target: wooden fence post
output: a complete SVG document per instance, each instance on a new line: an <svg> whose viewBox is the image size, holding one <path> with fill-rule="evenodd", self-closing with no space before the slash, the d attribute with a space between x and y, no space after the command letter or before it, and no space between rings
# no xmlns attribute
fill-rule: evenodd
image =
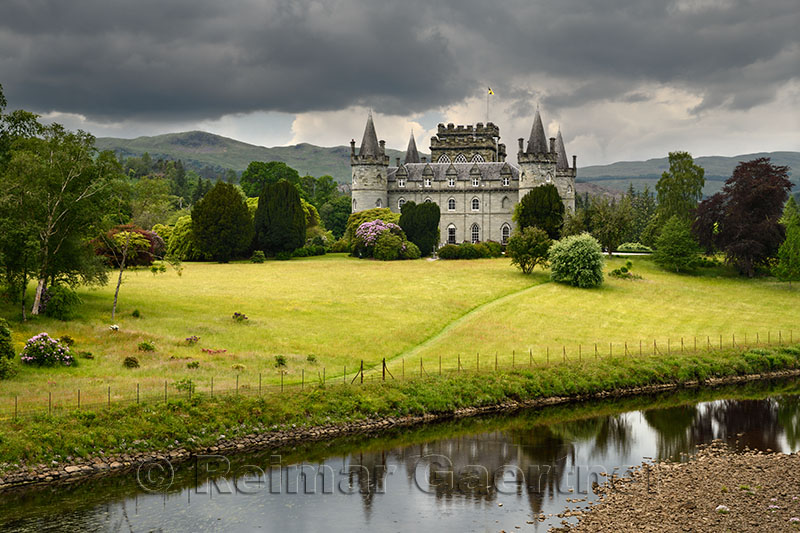
<svg viewBox="0 0 800 533"><path fill-rule="evenodd" d="M479 351L476 355L476 369L479 373Z"/></svg>
<svg viewBox="0 0 800 533"><path fill-rule="evenodd" d="M546 347L546 362L549 367L549 347L550 346Z"/></svg>
<svg viewBox="0 0 800 533"><path fill-rule="evenodd" d="M52 391L49 391L48 394L48 414L52 414Z"/></svg>
<svg viewBox="0 0 800 533"><path fill-rule="evenodd" d="M81 400L80 389L78 389L77 394L77 398L78 410L82 409L81 408ZM137 385L137 405L138 403L138 383Z"/></svg>
<svg viewBox="0 0 800 533"><path fill-rule="evenodd" d="M283 393L284 389L284 371L282 370L280 371L281 383L281 393ZM259 374L259 396L261 393L261 374Z"/></svg>
<svg viewBox="0 0 800 533"><path fill-rule="evenodd" d="M166 404L167 402L167 382L165 379L164 384L164 400Z"/></svg>
<svg viewBox="0 0 800 533"><path fill-rule="evenodd" d="M211 379L210 392L212 399L214 395L214 378L212 375Z"/></svg>
<svg viewBox="0 0 800 533"><path fill-rule="evenodd" d="M565 362L567 361L566 350L564 345L562 345L563 358L563 362Z"/></svg>
<svg viewBox="0 0 800 533"><path fill-rule="evenodd" d="M532 348L529 348L529 367L532 367Z"/></svg>
<svg viewBox="0 0 800 533"><path fill-rule="evenodd" d="M360 363L360 382L363 386L364 377L363 368L363 358Z"/></svg>
<svg viewBox="0 0 800 533"><path fill-rule="evenodd" d="M495 360L495 372L497 372L498 368L498 354L496 351Z"/></svg>

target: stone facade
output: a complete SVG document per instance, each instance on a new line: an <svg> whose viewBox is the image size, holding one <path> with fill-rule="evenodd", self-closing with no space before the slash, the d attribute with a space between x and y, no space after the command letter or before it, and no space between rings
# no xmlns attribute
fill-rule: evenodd
<svg viewBox="0 0 800 533"><path fill-rule="evenodd" d="M437 135L431 139L431 163L419 157L412 135L404 162L397 160L395 166L390 166L383 142L378 140L370 113L360 149L356 154L355 141L351 141L352 195L352 212L378 207L387 207L397 213L406 201L435 203L441 208L440 231L442 244L493 240L504 244L513 229L512 213L520 198L535 187L549 183L556 186L568 211L574 211L575 195L576 159L573 155L572 168L568 164L561 134L547 142L538 110L527 147L524 151L524 139L519 139L518 165L506 162L506 148L499 142L499 128L491 123L472 126L439 125Z"/></svg>

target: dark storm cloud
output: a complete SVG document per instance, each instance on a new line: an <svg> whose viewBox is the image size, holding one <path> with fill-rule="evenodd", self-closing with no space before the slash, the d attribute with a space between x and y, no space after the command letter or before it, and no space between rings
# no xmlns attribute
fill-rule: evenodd
<svg viewBox="0 0 800 533"><path fill-rule="evenodd" d="M797 0L641 2L637 0L565 0L549 2L464 0L383 2L346 0L222 2L206 0L116 2L109 0L6 0L0 19L0 80L12 105L43 112L54 110L84 114L96 119L147 118L214 118L224 114L262 110L293 112L338 109L355 104L370 105L389 113L420 112L474 95L488 82L514 99L513 109L527 115L532 97L557 109L599 100L629 100L644 97L638 87L646 83L666 83L700 93L704 99L697 111L713 107L749 108L772 99L779 86L800 73L800 51L796 29L800 24ZM531 78L548 77L563 81L564 87L544 93L529 84Z"/></svg>

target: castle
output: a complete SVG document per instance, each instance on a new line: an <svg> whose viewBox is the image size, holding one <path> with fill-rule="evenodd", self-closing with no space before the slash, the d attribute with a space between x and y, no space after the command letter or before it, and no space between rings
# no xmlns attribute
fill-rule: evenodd
<svg viewBox="0 0 800 533"><path fill-rule="evenodd" d="M550 183L556 186L567 211L574 211L575 199L576 155L570 168L560 130L555 138L546 139L540 114L537 110L526 149L520 137L516 166L506 161L506 146L499 142L499 129L494 123L459 126L438 124L438 134L431 138L431 162L420 156L412 133L403 162L398 157L395 166L390 166L389 158L385 153L385 142L378 140L371 113L368 118L360 149L356 154L355 140L351 140L352 212L378 207L387 207L398 213L406 201L435 203L441 208L440 233L443 243L473 242L492 240L505 244L511 234L513 209L520 199L535 187Z"/></svg>

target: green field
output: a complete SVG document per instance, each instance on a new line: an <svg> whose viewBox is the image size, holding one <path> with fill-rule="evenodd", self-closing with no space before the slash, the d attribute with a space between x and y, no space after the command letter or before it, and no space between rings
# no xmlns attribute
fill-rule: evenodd
<svg viewBox="0 0 800 533"><path fill-rule="evenodd" d="M629 352L638 353L640 340L647 354L656 339L660 351L678 351L683 336L687 352L693 350L696 336L701 349L709 340L729 346L735 333L737 343L760 341L797 338L800 289L768 279L746 280L720 267L692 277L660 271L647 259L635 258L634 270L645 278L637 281L608 278L600 289L584 290L551 283L543 270L524 277L506 260L376 262L333 255L283 262L218 264L186 263L181 277L174 270L157 276L143 270L126 272L117 315L118 333L109 330L113 286L81 290L81 317L66 323L40 317L24 324L12 320L15 345L19 351L28 337L45 330L52 336L69 335L76 339L75 351L92 351L94 360L80 359L78 368L21 368L17 377L0 383L0 411L8 411L16 395L23 407L46 405L50 394L55 404L74 404L79 388L84 402L106 401L110 386L112 401L135 397L137 383L143 393L163 391L164 384L190 378L201 390L208 390L212 376L217 390L234 388L238 373L241 387L256 387L260 376L264 384L280 382L275 355L287 357L285 383L317 381L324 371L327 378L341 380L344 370L351 379L362 358L374 376L384 357L394 375L419 373L421 358L426 372L437 373L440 356L445 369L455 369L460 355L463 366L474 369L480 352L481 367L488 370L498 358L501 366L528 364L530 352L535 362L543 362L549 350L552 360L579 357L594 357L595 342L601 355L608 354L610 341L615 355L621 355L627 342ZM129 354L138 357L142 367L128 370L121 363ZM18 312L7 303L0 307L1 315L16 320ZM145 340L155 343L155 352L139 352L136 345ZM231 319L233 312L245 313L250 319L241 325ZM184 339L193 334L201 338L196 346L187 346ZM614 258L606 266L607 272L624 262ZM217 354L202 353L203 348L227 351ZM189 361L199 361L198 369L186 368ZM139 309L142 318L132 318L132 310Z"/></svg>

